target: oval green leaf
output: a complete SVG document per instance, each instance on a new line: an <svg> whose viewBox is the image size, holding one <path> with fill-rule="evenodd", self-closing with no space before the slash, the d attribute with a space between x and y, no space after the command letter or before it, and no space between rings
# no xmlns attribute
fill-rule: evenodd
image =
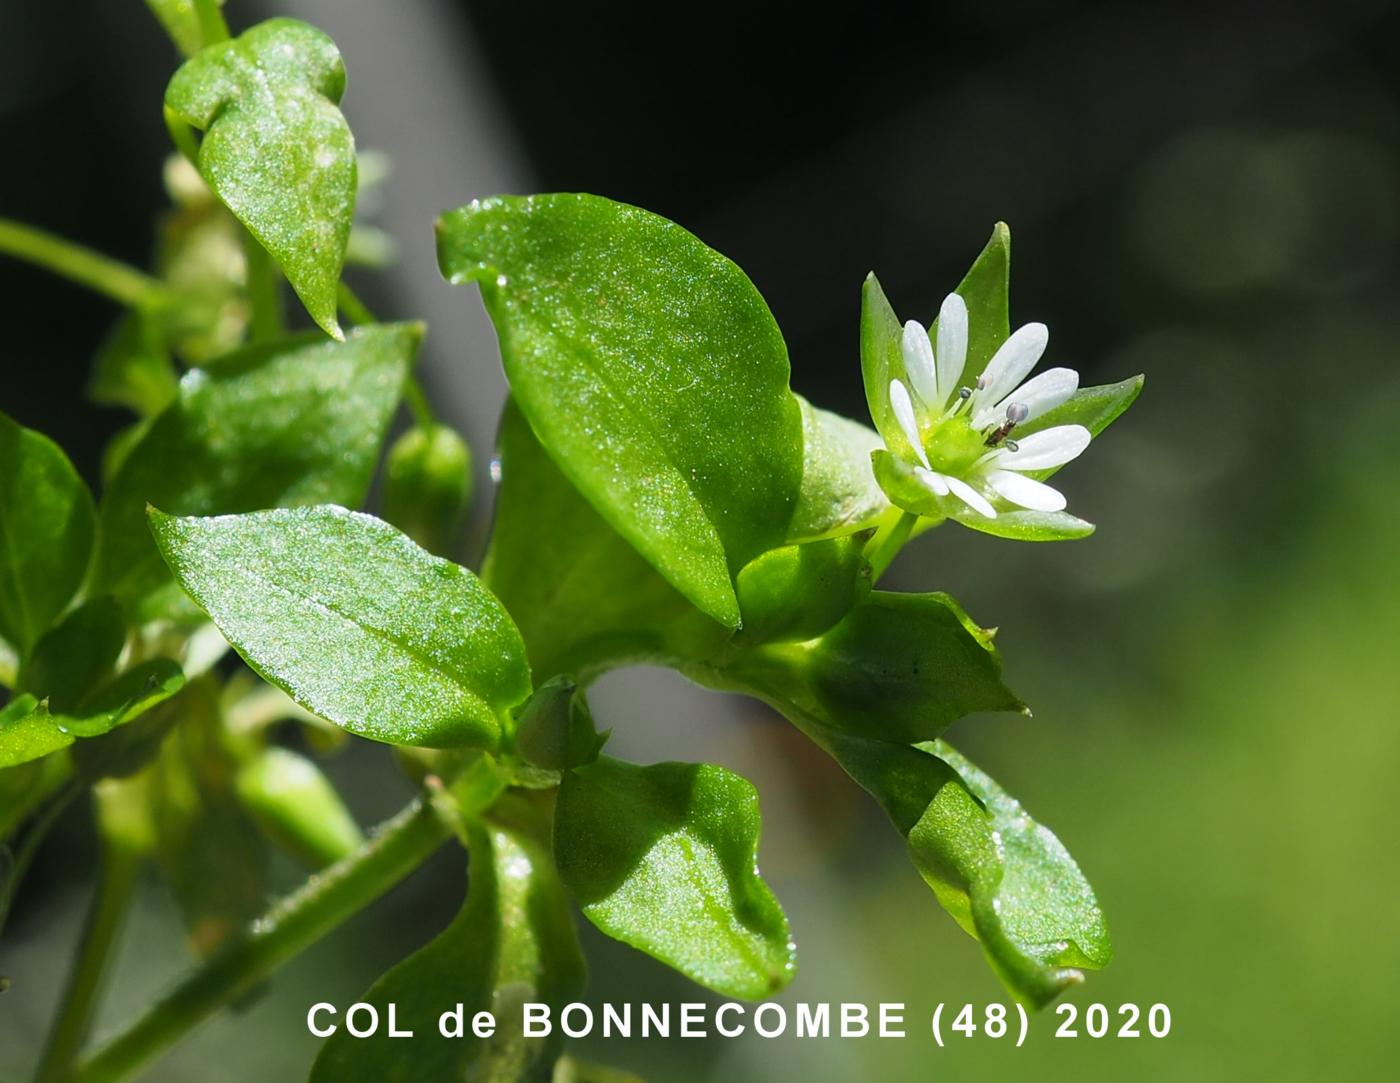
<svg viewBox="0 0 1400 1083"><path fill-rule="evenodd" d="M769 996L787 985L796 969L788 922L773 894L757 874L756 857L759 829L758 795L748 781L718 766L675 763L637 766L604 757L594 764L568 773L561 786L555 816L555 855L561 875L588 919L603 932L662 961L698 983L725 996L753 999Z"/></svg>
<svg viewBox="0 0 1400 1083"><path fill-rule="evenodd" d="M731 576L754 556L783 542L795 507L802 473L802 425L798 405L788 389L789 368L785 344L762 297L739 268L676 224L634 207L585 194L491 198L448 213L439 222L439 259L444 274L454 285L477 280L501 341L505 370L520 408L559 468L609 523L700 609L731 628L740 622Z"/></svg>
<svg viewBox="0 0 1400 1083"><path fill-rule="evenodd" d="M433 747L495 747L500 735L500 717L529 696L531 686L524 645L507 611L470 571L426 552L385 522L331 505L210 518L178 518L151 510L151 528L161 552L183 589L203 608L250 666L306 709L360 736L389 743Z"/></svg>
<svg viewBox="0 0 1400 1083"><path fill-rule="evenodd" d="M77 593L85 577L91 557L94 533L94 509L88 490L64 452L47 437L19 425L0 412L0 637L8 641L23 657Z"/></svg>

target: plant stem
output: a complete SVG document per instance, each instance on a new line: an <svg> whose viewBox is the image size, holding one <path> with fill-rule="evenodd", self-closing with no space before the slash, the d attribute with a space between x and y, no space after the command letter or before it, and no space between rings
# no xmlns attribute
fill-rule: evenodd
<svg viewBox="0 0 1400 1083"><path fill-rule="evenodd" d="M117 1083L174 1045L203 1021L259 983L280 966L323 937L416 869L448 836L450 828L432 806L416 800L381 827L366 846L303 885L252 924L244 936L198 969L83 1063L68 1078L68 1083Z"/></svg>
<svg viewBox="0 0 1400 1083"><path fill-rule="evenodd" d="M27 261L93 290L129 307L154 306L167 298L167 290L163 283L139 270L80 245L33 227L6 219L0 219L0 252Z"/></svg>
<svg viewBox="0 0 1400 1083"><path fill-rule="evenodd" d="M279 337L284 329L279 274L270 256L258 240L245 229L243 238L246 268L246 286L249 303L251 307L250 336L255 343Z"/></svg>
<svg viewBox="0 0 1400 1083"><path fill-rule="evenodd" d="M217 0L194 0L194 7L206 47L227 40L230 36L229 29Z"/></svg>
<svg viewBox="0 0 1400 1083"><path fill-rule="evenodd" d="M84 925L77 956L70 972L34 1083L60 1083L67 1078L87 1036L104 989L110 963L137 883L141 861L140 852L122 839L104 833L101 860L95 892Z"/></svg>
<svg viewBox="0 0 1400 1083"><path fill-rule="evenodd" d="M872 584L877 582L899 551L908 540L919 518L916 514L905 511L887 534L876 539L872 544L873 553L869 559L872 576Z"/></svg>
<svg viewBox="0 0 1400 1083"><path fill-rule="evenodd" d="M409 374L404 386L404 398L418 426L430 430L437 422L426 394L415 375ZM376 323L374 315L347 284L340 282L338 288L338 305L348 321L357 326Z"/></svg>

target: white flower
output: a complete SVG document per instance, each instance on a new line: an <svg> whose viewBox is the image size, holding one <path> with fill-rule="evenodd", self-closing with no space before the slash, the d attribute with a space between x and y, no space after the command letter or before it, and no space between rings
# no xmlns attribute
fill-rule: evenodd
<svg viewBox="0 0 1400 1083"><path fill-rule="evenodd" d="M908 443L914 477L937 498L955 498L985 518L996 518L995 500L1035 511L1063 511L1067 501L1059 491L1026 474L1063 465L1080 455L1090 442L1091 434L1082 424L1055 426L1015 440L1014 431L1067 401L1078 389L1079 375L1069 368L1054 368L1026 381L1047 346L1048 329L1036 322L1019 328L998 349L973 387L961 386L968 345L968 311L960 295L949 294L939 312L936 347L923 326L911 320L904 327L901 346L908 384L893 378L888 389L890 409Z"/></svg>

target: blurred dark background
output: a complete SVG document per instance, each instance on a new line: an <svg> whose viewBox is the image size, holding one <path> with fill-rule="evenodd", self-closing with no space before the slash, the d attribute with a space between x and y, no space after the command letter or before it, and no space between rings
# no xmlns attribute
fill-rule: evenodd
<svg viewBox="0 0 1400 1083"><path fill-rule="evenodd" d="M1036 707L1036 718L971 719L951 735L1064 838L1098 888L1116 934L1120 958L1073 999L1170 1003L1177 1028L1166 1042L1052 1041L1049 1017L1024 1051L980 1039L943 1052L916 1035L901 1042L594 1045L587 1052L662 1080L920 1078L941 1068L958 1078L1389 1079L1400 1047L1395 979L1400 958L1393 780L1400 765L1400 696L1391 677L1400 637L1397 559L1400 379L1400 7L1392 3L963 3L821 11L767 22L759 5L680 8L427 0L229 0L234 30L277 12L316 21L339 41L350 73L345 108L360 143L394 158L378 219L401 243L397 268L358 280L378 311L430 320L425 374L443 409L468 431L483 468L503 385L479 302L438 282L429 226L438 211L501 190L587 190L640 204L680 222L745 268L768 300L789 342L796 388L819 404L864 418L855 338L860 280L875 268L901 316L929 320L1000 218L1013 227L1013 323L1043 319L1053 330L1047 363L1078 368L1088 384L1148 373L1143 401L1063 477L1073 508L1101 529L1075 545L1024 547L944 527L904 554L891 579L905 589L947 589L1000 634L1011 684ZM764 867L793 918L803 971L785 998L985 1002L1003 997L970 942L940 914L877 813L792 732L754 706L697 694L669 676L640 671L607 679L595 702L625 756L720 759L756 780L765 803ZM0 216L27 220L139 264L148 259L166 144L158 102L177 57L138 0L0 1ZM313 1052L300 1021L309 999L352 999L380 970L445 922L460 898L460 864L447 856L287 972L244 1018L220 1019L149 1078L296 1079ZM116 313L107 302L0 258L0 409L59 440L94 482L101 446L126 418L81 400L88 363ZM79 817L56 838L14 923L5 966L35 983L0 997L0 1077L32 1055L82 903L84 828ZM106 1023L114 1024L183 965L168 904L152 884ZM590 933L595 999L694 998L692 986ZM394 806L377 750L359 750L337 769L367 819Z"/></svg>

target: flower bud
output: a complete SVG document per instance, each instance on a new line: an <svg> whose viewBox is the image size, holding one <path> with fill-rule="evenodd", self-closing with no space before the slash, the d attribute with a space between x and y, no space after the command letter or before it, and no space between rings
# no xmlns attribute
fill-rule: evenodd
<svg viewBox="0 0 1400 1083"><path fill-rule="evenodd" d="M442 555L449 552L471 495L471 454L460 434L447 426L434 424L428 427L416 426L406 432L393 445L387 457L384 502L385 518L430 551Z"/></svg>
<svg viewBox="0 0 1400 1083"><path fill-rule="evenodd" d="M319 869L333 864L359 848L365 838L331 783L312 761L288 749L269 746L240 768L236 789L244 805L267 836L307 865Z"/></svg>

